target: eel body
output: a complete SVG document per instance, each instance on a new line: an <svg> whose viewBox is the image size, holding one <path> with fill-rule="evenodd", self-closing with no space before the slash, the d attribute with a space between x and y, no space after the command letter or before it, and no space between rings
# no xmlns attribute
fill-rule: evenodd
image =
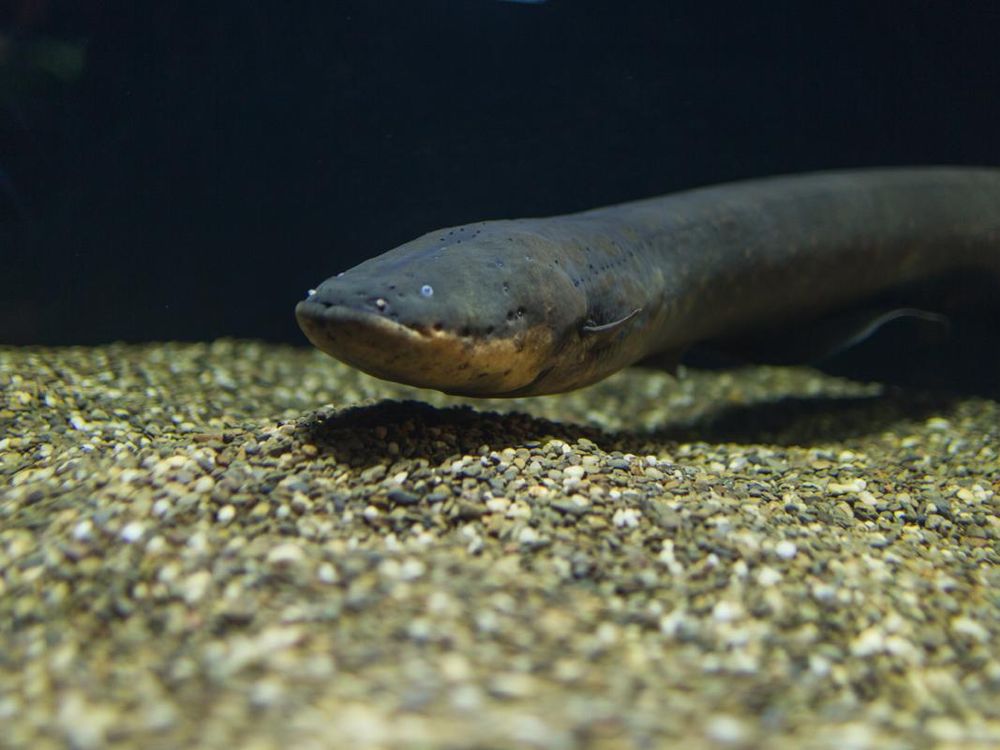
<svg viewBox="0 0 1000 750"><path fill-rule="evenodd" d="M323 282L295 308L298 322L311 342L326 353L377 377L458 394L481 396L536 395L566 391L593 383L624 367L653 357L668 365L698 343L780 342L786 330L806 331L846 310L870 309L874 319L884 318L882 296L959 274L993 283L1000 280L1000 168L929 167L830 172L735 182L556 217L481 222L431 232Z"/></svg>

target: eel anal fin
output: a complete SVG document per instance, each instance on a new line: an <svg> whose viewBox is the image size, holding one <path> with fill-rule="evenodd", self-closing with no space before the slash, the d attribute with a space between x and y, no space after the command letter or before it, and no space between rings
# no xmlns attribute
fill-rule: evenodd
<svg viewBox="0 0 1000 750"><path fill-rule="evenodd" d="M785 328L773 328L756 333L751 336L717 342L708 349L747 363L787 365L794 364L818 364L831 360L890 329L903 330L895 327L902 325L910 336L926 341L947 335L950 323L948 317L939 313L910 307L894 308L872 308L840 312L821 319Z"/></svg>
<svg viewBox="0 0 1000 750"><path fill-rule="evenodd" d="M855 325L847 327L833 335L827 342L827 348L816 357L817 362L828 359L856 346L870 338L886 325L898 320L906 320L922 328L928 338L932 335L947 335L950 325L949 319L945 314L914 308L898 308L871 313L869 317L862 317L854 321Z"/></svg>

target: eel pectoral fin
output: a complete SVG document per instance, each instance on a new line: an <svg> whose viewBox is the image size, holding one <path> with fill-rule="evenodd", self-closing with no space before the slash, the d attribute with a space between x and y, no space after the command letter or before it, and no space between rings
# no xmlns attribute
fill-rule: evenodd
<svg viewBox="0 0 1000 750"><path fill-rule="evenodd" d="M610 338L616 333L622 329L625 324L641 312L641 308L637 308L620 318L607 323L597 324L593 320L589 320L581 327L581 334L588 336L596 336Z"/></svg>

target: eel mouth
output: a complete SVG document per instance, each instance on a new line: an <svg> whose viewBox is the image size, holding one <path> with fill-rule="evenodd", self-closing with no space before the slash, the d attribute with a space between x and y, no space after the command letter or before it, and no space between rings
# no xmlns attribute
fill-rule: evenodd
<svg viewBox="0 0 1000 750"><path fill-rule="evenodd" d="M331 305L306 299L296 305L297 322L311 343L326 354L376 377L413 386L436 389L449 394L486 397L510 395L532 383L547 366L553 342L552 332L539 325L506 337L461 336L451 331L405 325L377 314L341 305Z"/></svg>

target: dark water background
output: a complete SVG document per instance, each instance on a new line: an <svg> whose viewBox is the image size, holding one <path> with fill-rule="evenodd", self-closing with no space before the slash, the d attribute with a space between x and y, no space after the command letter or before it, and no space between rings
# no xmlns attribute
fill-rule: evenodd
<svg viewBox="0 0 1000 750"><path fill-rule="evenodd" d="M291 314L295 302L326 276L434 228L480 219L561 213L735 178L836 167L921 163L1000 164L1000 4L935 2L744 3L554 0L537 5L483 0L332 0L328 2L127 2L7 0L0 55L0 342L60 344L242 336L304 343Z"/></svg>

